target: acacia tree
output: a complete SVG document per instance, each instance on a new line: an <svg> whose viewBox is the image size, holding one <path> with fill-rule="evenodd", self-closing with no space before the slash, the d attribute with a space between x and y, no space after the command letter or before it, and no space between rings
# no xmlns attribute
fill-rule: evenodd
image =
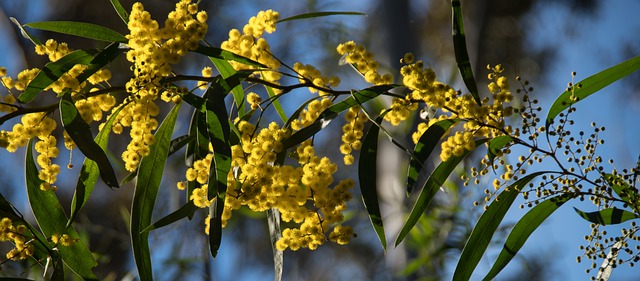
<svg viewBox="0 0 640 281"><path fill-rule="evenodd" d="M626 263L633 265L640 257L632 242L638 240L636 220L640 215L636 184L639 166L621 170L605 166L595 150L604 144L598 133L605 129L594 125L593 132L570 132L576 103L640 68L640 56L631 59L569 86L549 108L544 120L540 116L542 109L530 95L533 89L526 80L516 77L513 91L501 65L487 66L489 97L480 97L467 52L460 3L452 0L453 36L457 65L469 93L464 93L438 80L434 71L410 53L403 56L400 74L383 73L373 53L351 40L335 47L345 65L351 66L370 86L360 90L341 85L339 77L323 74L315 66L299 62L287 65L272 53L263 33L273 33L280 22L335 15L359 15L354 12L319 12L283 18L273 10L258 12L242 30L234 29L218 48L205 41L208 16L189 0L181 0L161 25L139 2L128 11L116 0L111 1L116 11L130 31L125 35L98 25L76 22L35 22L17 26L35 44L35 52L51 61L42 67L24 70L13 79L2 68L2 85L8 90L2 101L0 123L13 122L12 130L0 131L0 145L10 152L26 146L26 191L38 228L34 227L3 195L0 199L0 238L15 245L6 255L8 260L25 260L43 268L47 278L63 280L66 267L83 279L97 279L92 269L98 264L74 225L99 179L116 192L122 182L135 181L130 218L132 250L140 280L153 280L148 233L204 211L208 214L203 222L212 258L217 256L226 222L241 208L266 214L272 241L276 280L282 277L284 251L306 248L314 250L326 243L348 244L356 234L343 218L356 183L353 179L333 180L339 165L358 165L358 187L373 228L383 248L388 247L375 186L379 136L386 135L411 161L406 172L407 194L419 194L394 244L403 242L458 164L474 150L487 149L479 167L471 168L463 184L476 186L484 176L493 178L493 188L485 190L484 209L461 254L453 279L468 280L515 199L522 195L530 209L512 229L485 280L493 278L507 265L537 227L567 201L589 199L594 205L592 213L575 209L579 216L593 223L584 257L594 261L590 269L598 268L597 260L603 260L594 278L607 279L613 267ZM155 222L151 220L168 156L180 152L185 154L186 173L174 187L186 193L185 204ZM80 170L69 216L64 212L56 194L56 180L62 169L54 160L59 154L59 142L70 151L80 151L86 158ZM338 149L344 156L340 164L315 152L314 137L341 114L346 119ZM51 38L43 43L29 33L26 27L68 34L106 42L104 48L76 50ZM119 157L129 175L119 179L106 152L111 133L128 135L129 143ZM208 58L211 63L199 76L178 74L171 68L190 52ZM423 121L409 133L415 145L408 148L392 137L385 127L402 125L411 115L420 115ZM130 64L132 75L124 85L112 85L109 64L121 59ZM291 114L286 114L279 101L306 90L312 95ZM192 112L188 134L173 136L180 108ZM429 157L436 157L440 163L424 183L418 180ZM372 107L370 102L385 96L393 98L391 104L382 110ZM620 236L606 233L606 225L627 223ZM275 111L281 121L265 122L263 115ZM34 107L35 102L55 96L55 103ZM513 147L526 147L524 155L513 155ZM539 170L539 163L550 162L554 169ZM161 115L160 105L171 105L171 111ZM285 84L283 76L297 79L295 83ZM93 122L99 129L95 137L90 126ZM54 132L59 125L64 129L60 136ZM518 160L512 165L507 162L508 156ZM439 156L430 156L439 147Z"/></svg>

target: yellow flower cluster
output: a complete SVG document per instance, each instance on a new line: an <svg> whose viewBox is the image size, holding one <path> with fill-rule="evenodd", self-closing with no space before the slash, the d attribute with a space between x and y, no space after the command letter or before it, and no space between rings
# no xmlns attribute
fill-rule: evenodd
<svg viewBox="0 0 640 281"><path fill-rule="evenodd" d="M76 79L88 66L79 64L73 67L52 84L45 89L46 90L50 89L54 92L58 94L62 93L66 90L70 90L75 94L81 91L87 84L87 82L93 85L96 85L102 82L107 81L111 78L111 72L107 69L101 69L89 77L86 82L81 83ZM35 52L39 55L47 55L50 61L54 62L72 52L72 51L65 42L59 43L52 39L48 39L44 45L36 45Z"/></svg>
<svg viewBox="0 0 640 281"><path fill-rule="evenodd" d="M198 47L198 43L205 35L208 27L206 23L207 15L204 11L198 11L197 5L189 0L182 0L176 4L175 10L169 13L163 28L159 28L159 24L155 21L139 2L133 5L128 26L130 33L126 36L130 49L127 53L127 60L133 63L132 69L135 75L126 85L127 92L133 95L124 102L129 102L123 109L118 118L118 122L113 128L114 133L121 133L124 127L131 127L130 135L132 139L122 155L127 171L135 171L141 158L149 154L149 146L155 141L152 132L157 128L158 122L154 117L160 112L154 101L160 96L164 101L180 102L179 94L181 90L169 89L163 90L159 80L171 74L170 64L176 64L190 50L194 50Z"/></svg>
<svg viewBox="0 0 640 281"><path fill-rule="evenodd" d="M257 94L253 92L249 92L251 93L247 94L247 101L250 105L252 110L258 109L260 106L260 104L262 101L261 97Z"/></svg>
<svg viewBox="0 0 640 281"><path fill-rule="evenodd" d="M374 85L391 84L393 81L393 76L389 74L380 75L378 71L379 67L379 63L375 61L373 53L367 51L365 47L361 45L357 45L354 41L350 41L338 45L337 50L338 54L343 55L344 62L353 65L357 71L361 73L366 81Z"/></svg>
<svg viewBox="0 0 640 281"><path fill-rule="evenodd" d="M310 82L314 85L318 87L324 88L329 87L336 87L339 85L340 81L339 77L336 76L330 77L323 76L320 71L313 66L313 65L296 62L293 67L294 71L299 74L299 79L300 83L305 83ZM308 88L311 93L317 93L321 96L327 95L327 93L316 88L310 87Z"/></svg>
<svg viewBox="0 0 640 281"><path fill-rule="evenodd" d="M280 211L282 220L299 224L298 228L284 230L283 237L277 244L280 249L316 248L327 241L326 234L331 231L330 240L339 243L347 243L353 232L349 232L350 228L336 228L343 219L343 212L346 208L346 202L352 197L348 190L354 186L353 180L345 180L330 188L333 181L333 175L337 170L337 166L328 159L317 157L309 140L297 148L298 162L300 166L296 167L288 165L273 165L277 155L282 149L282 141L288 134L286 130L280 128L275 122L255 133L255 126L242 120L238 125L241 134L242 144L232 146L232 170L228 176L228 183L224 211L222 215L222 222L224 227L234 211L245 205L254 212L263 212L275 207ZM207 190L206 183L209 179L209 167L211 163L212 152L206 158L194 162L194 166L186 171L187 181L196 181L203 186L195 189L190 197L196 206L204 208L212 204L206 197ZM205 231L208 231L208 219L205 219ZM178 188L184 188L185 184L178 183Z"/></svg>
<svg viewBox="0 0 640 281"><path fill-rule="evenodd" d="M11 132L0 131L0 144L10 152L14 152L20 147L25 145L32 137L38 137L39 140L34 147L38 153L37 162L40 167L39 178L43 181L40 187L43 190L56 190L55 182L60 171L59 165L52 163L51 159L58 156L57 140L51 134L58 124L44 113L32 113L23 116L20 123L14 125ZM60 94L68 90L72 91L72 96L80 114L86 122L97 121L101 120L103 112L110 110L115 104L115 99L111 96L106 94L90 97L86 97L81 91L89 85L95 85L107 81L112 77L109 69L101 69L89 77L87 81L80 83L76 78L88 67L84 65L76 65L44 90L51 90L55 93ZM51 62L55 62L68 54L72 51L66 43L59 43L49 38L43 45L36 45L35 50L38 55L46 55ZM40 70L36 68L21 71L15 79L6 76L6 69L2 68L2 82L11 94L12 89L23 91ZM7 105L16 103L15 95L9 94L3 99L7 104L0 108L6 111L11 111L16 109ZM65 134L65 146L71 150L74 146L73 141ZM96 87L90 91L97 91Z"/></svg>
<svg viewBox="0 0 640 281"><path fill-rule="evenodd" d="M40 189L45 191L47 190L51 190L55 191L57 186L53 185L57 179L57 176L60 172L60 166L52 163L51 158L55 158L59 155L59 150L56 145L57 141L54 136L49 135L43 138L35 144L35 149L39 154L37 157L37 162L41 169L38 175L39 179L43 181L40 186Z"/></svg>
<svg viewBox="0 0 640 281"><path fill-rule="evenodd" d="M61 234L63 235L57 234L53 234L51 237L51 241L56 245L68 247L79 241L79 239L75 239L70 236L67 234Z"/></svg>
<svg viewBox="0 0 640 281"><path fill-rule="evenodd" d="M24 235L27 229L25 225L20 225L14 226L12 221L8 218L4 217L0 222L0 241L10 241L16 246L6 254L7 258L14 261L26 259L34 254L34 246L27 240L28 236Z"/></svg>
<svg viewBox="0 0 640 281"><path fill-rule="evenodd" d="M229 39L221 43L221 48L251 59L267 66L269 70L260 72L261 77L265 80L275 83L280 79L281 75L277 70L281 65L279 61L272 56L268 42L262 37L264 32L271 33L275 32L276 28L276 23L280 17L278 12L271 10L261 11L255 16L250 18L249 22L243 28L242 33L237 29L230 30L229 35ZM236 70L255 69L255 67L232 61L229 62Z"/></svg>
<svg viewBox="0 0 640 281"><path fill-rule="evenodd" d="M354 150L359 150L362 144L360 139L363 137L364 121L366 121L366 118L362 112L362 109L358 106L350 107L345 116L347 122L342 128L343 133L342 138L342 144L340 147L340 152L345 155L343 160L346 165L352 165L355 159L351 152Z"/></svg>
<svg viewBox="0 0 640 281"><path fill-rule="evenodd" d="M437 81L435 73L431 68L425 68L420 60L406 65L400 70L403 77L403 84L411 90L405 99L397 99L398 104L414 105L416 101L422 101L428 106L438 109L445 113L450 113L450 115L441 116L429 121L429 125L445 118L458 118L466 121L463 128L463 132L459 132L451 136L442 143L441 160L446 161L452 155L459 156L467 149L472 149L475 145L474 139L478 137L495 137L503 134L502 130L511 133L511 127L505 125L504 118L511 115L513 110L508 104L512 100L512 96L508 88L508 84L505 77L501 76L502 69L499 65L490 69L494 72L488 76L494 81L488 85L493 97L482 99L480 106L470 94L463 95L447 85ZM416 110L418 106L409 106L396 108L392 107L392 112L386 116L393 115L392 123L398 123L404 119L404 115L408 116L409 110ZM422 125L412 137L415 143L428 126Z"/></svg>
<svg viewBox="0 0 640 281"><path fill-rule="evenodd" d="M314 100L310 102L307 106L307 108L302 111L299 116L299 119L296 119L291 122L291 128L294 130L299 130L303 128L312 124L319 116L324 110L333 104L332 100L328 97L324 97L319 100Z"/></svg>

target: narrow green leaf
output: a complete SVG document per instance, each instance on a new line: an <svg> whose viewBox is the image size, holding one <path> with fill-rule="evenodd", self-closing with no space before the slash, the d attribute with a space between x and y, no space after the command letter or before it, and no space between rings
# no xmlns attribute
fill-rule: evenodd
<svg viewBox="0 0 640 281"><path fill-rule="evenodd" d="M64 264L62 258L58 254L51 258L54 260L53 265L53 271L51 276L50 277L50 281L65 281L64 266Z"/></svg>
<svg viewBox="0 0 640 281"><path fill-rule="evenodd" d="M640 56L637 56L628 60L611 67L589 77L579 82L572 87L561 94L554 102L550 108L546 118L546 127L548 128L556 116L573 104L583 100L592 94L598 91L612 83L640 69ZM572 102L572 94L577 100L573 101Z"/></svg>
<svg viewBox="0 0 640 281"><path fill-rule="evenodd" d="M33 244L35 248L33 256L35 259L40 260L45 259L49 256L53 255L53 251L46 238L34 227L27 221L24 218L16 208L0 193L0 217L5 217L10 218L12 222L20 224L25 225L33 236L35 240Z"/></svg>
<svg viewBox="0 0 640 281"><path fill-rule="evenodd" d="M140 280L153 280L149 244L149 232L141 232L148 227L151 223L152 214L162 177L169 149L171 138L180 106L179 103L169 112L155 134L155 142L151 145L149 155L142 158L138 171L138 175L136 183L131 211L131 218L130 227L132 242L132 248Z"/></svg>
<svg viewBox="0 0 640 281"><path fill-rule="evenodd" d="M126 25L127 24L129 20L129 16L126 10L122 5L119 0L110 0L111 3L117 13Z"/></svg>
<svg viewBox="0 0 640 281"><path fill-rule="evenodd" d="M461 156L451 156L447 161L441 162L428 179L422 189L416 202L415 203L407 220L403 226L394 245L399 245L415 225L423 214L440 187L442 187L453 170L459 163L463 159L468 155L470 151L465 151ZM476 140L476 147L488 140L486 138L481 140Z"/></svg>
<svg viewBox="0 0 640 281"><path fill-rule="evenodd" d="M224 206L227 184L227 177L231 167L231 148L229 144L230 127L228 121L228 114L225 105L224 100L226 93L222 92L218 84L213 83L209 88L205 94L206 104L205 103L208 136L214 151L213 160L210 167L210 179L208 183L208 200L216 199L210 209L210 216L209 243L211 254L215 259L221 242L222 228L222 223L221 219Z"/></svg>
<svg viewBox="0 0 640 281"><path fill-rule="evenodd" d="M442 120L435 123L424 132L416 145L413 153L414 157L412 157L409 165L407 177L407 194L411 193L425 162L428 158L444 134L448 131L450 127L457 123L460 120L454 119L445 119L447 120Z"/></svg>
<svg viewBox="0 0 640 281"><path fill-rule="evenodd" d="M386 240L383 223L378 201L377 188L377 162L378 136L380 127L373 124L364 137L362 144L362 148L358 163L358 174L362 199L366 208L372 225L379 239L384 252L386 249ZM379 124L383 121L383 114L377 118L375 122Z"/></svg>
<svg viewBox="0 0 640 281"><path fill-rule="evenodd" d="M169 155L171 155L176 152L180 149L185 146L189 143L197 139L195 135L183 135L173 139L170 144Z"/></svg>
<svg viewBox="0 0 640 281"><path fill-rule="evenodd" d="M271 242L274 261L274 281L281 281L283 273L283 257L284 259L283 251L278 250L276 246L278 239L282 238L282 234L280 226L280 213L277 208L272 208L267 211L267 218L270 236Z"/></svg>
<svg viewBox="0 0 640 281"><path fill-rule="evenodd" d="M143 229L141 233L149 232L149 231L163 227L185 218L191 217L195 211L200 208L193 204L193 201L190 200L178 209L155 222Z"/></svg>
<svg viewBox="0 0 640 281"><path fill-rule="evenodd" d="M108 64L115 60L115 59L127 50L119 47L119 43L111 43L103 50L98 53L90 62L87 67L83 72L78 75L76 79L81 83L88 79L92 75L101 69Z"/></svg>
<svg viewBox="0 0 640 281"><path fill-rule="evenodd" d="M323 111L316 120L310 125L296 132L292 135L282 141L283 147L284 149L289 148L301 143L309 138L328 125L331 121L337 117L339 113L356 105L362 104L396 87L395 85L382 85L378 86L375 86L355 92L348 98L331 106Z"/></svg>
<svg viewBox="0 0 640 281"><path fill-rule="evenodd" d="M60 100L60 114L63 126L80 151L88 158L95 161L100 171L100 175L104 183L111 187L119 187L115 173L103 149L93 139L89 125L81 117L73 101L69 92L67 92Z"/></svg>
<svg viewBox="0 0 640 281"><path fill-rule="evenodd" d="M618 195L620 199L632 205L632 200L631 198L634 194L630 186L624 179L619 176L608 173L603 175L604 180L608 183L612 190Z"/></svg>
<svg viewBox="0 0 640 281"><path fill-rule="evenodd" d="M98 265L91 252L80 238L78 234L73 227L66 227L67 221L67 217L54 192L52 191L44 191L40 189L41 181L38 176L38 170L33 159L33 139L31 139L28 144L27 148L25 174L26 172L26 180L27 194L32 211L37 222L45 237L50 237L55 234L66 234L79 241L69 246L59 246L58 250L63 260L69 268L81 277L85 279L95 279L97 278L92 271L93 267Z"/></svg>
<svg viewBox="0 0 640 281"><path fill-rule="evenodd" d="M471 63L468 55L465 36L463 18L461 10L461 5L459 0L452 0L452 32L455 56L457 65L466 86L474 98L478 105L480 105L481 101L475 80Z"/></svg>
<svg viewBox="0 0 640 281"><path fill-rule="evenodd" d="M78 179L71 206L71 214L67 225L71 225L80 210L88 200L97 182L97 179L100 173L99 167L97 163L89 158L85 158ZM121 105L104 124L102 129L95 138L95 142L102 150L106 151L110 132L114 121L123 107Z"/></svg>
<svg viewBox="0 0 640 281"><path fill-rule="evenodd" d="M211 57L210 59L217 69L222 77L226 78L234 76L237 73L227 60ZM232 92L235 101L238 108L238 114L241 116L245 114L246 112L244 92L243 87L239 84L233 88L231 92Z"/></svg>
<svg viewBox="0 0 640 281"><path fill-rule="evenodd" d="M496 230L518 195L521 189L529 183L534 178L538 176L550 172L544 171L529 174L509 186L501 193L497 197L488 207L484 212L476 224L471 234L466 243L454 272L453 281L469 279L487 248Z"/></svg>
<svg viewBox="0 0 640 281"><path fill-rule="evenodd" d="M280 23L283 22L296 20L313 18L330 16L339 15L350 15L367 16L365 13L357 12L332 11L328 11L324 12L316 12L308 13L297 15L283 19L277 21L276 23Z"/></svg>
<svg viewBox="0 0 640 281"><path fill-rule="evenodd" d="M529 237L547 218L567 201L576 197L573 195L566 194L548 199L538 204L524 215L513 227L496 261L483 280L493 280L498 273L508 264L526 242Z"/></svg>
<svg viewBox="0 0 640 281"><path fill-rule="evenodd" d="M47 21L43 22L34 22L25 24L25 26L37 29L50 31L65 34L103 41L112 42L126 42L128 41L125 36L111 29L98 25L89 23L69 21Z"/></svg>
<svg viewBox="0 0 640 281"><path fill-rule="evenodd" d="M584 219L590 222L602 225L608 225L619 224L626 221L638 218L640 218L638 214L614 207L605 209L599 211L591 212L584 212L574 207L574 210Z"/></svg>
<svg viewBox="0 0 640 281"><path fill-rule="evenodd" d="M23 37L29 40L35 45L41 45L41 42L34 36L33 36L25 30L23 26L19 23L17 19L13 17L10 17L10 19L20 30Z"/></svg>
<svg viewBox="0 0 640 281"><path fill-rule="evenodd" d="M91 63L95 55L100 52L97 50L77 50L68 54L54 62L47 63L31 82L28 84L26 89L19 95L18 100L22 103L27 103L34 99L36 95L55 82L64 74L76 65L78 64L87 65Z"/></svg>
<svg viewBox="0 0 640 281"><path fill-rule="evenodd" d="M227 61L235 61L244 64L257 67L264 68L268 68L268 67L258 62L243 56L238 55L234 53L220 48L203 46L204 45L199 45L197 49L194 52L210 57L210 58Z"/></svg>
<svg viewBox="0 0 640 281"><path fill-rule="evenodd" d="M265 88L269 96L269 97L273 99L273 105L278 115L284 123L285 122L286 122L288 118L277 96L272 88L268 86L265 86Z"/></svg>
<svg viewBox="0 0 640 281"><path fill-rule="evenodd" d="M504 147L514 139L512 137L507 135L502 135L504 136L499 136L494 138L489 141L487 154L490 162L488 163L493 163L493 161L501 152Z"/></svg>

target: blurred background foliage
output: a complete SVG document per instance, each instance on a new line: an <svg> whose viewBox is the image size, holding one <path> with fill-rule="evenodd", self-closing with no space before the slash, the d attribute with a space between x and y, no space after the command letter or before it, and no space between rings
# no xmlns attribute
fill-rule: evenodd
<svg viewBox="0 0 640 281"><path fill-rule="evenodd" d="M209 32L206 40L213 45L220 45L231 28L241 28L258 10L271 9L279 11L283 17L314 11L359 11L369 16L339 16L282 23L276 33L267 37L276 56L290 66L297 61L314 64L325 73L334 73L344 77L342 85L356 88L364 85L350 68L339 66L335 45L351 39L368 47L391 74L400 68L399 58L406 52L411 52L434 68L443 81L462 87L453 56L450 3L443 0L312 1L202 0L199 6L209 14ZM405 242L384 254L370 225L361 202L353 200L350 222L359 236L348 246L326 245L315 251L285 252L285 280L325 280L329 271L335 280L445 280L447 264L455 262L480 212L469 204L479 197L476 191L460 188L455 179L448 186L448 192L439 195ZM551 78L544 74L546 69L553 68L561 45L577 33L581 23L598 19L604 0L523 0L471 0L462 2L468 48L480 85L486 84L485 65L501 63L511 75L521 75L536 85L543 85ZM224 232L222 247L218 259L210 261L203 232L202 213L190 222L185 221L151 232L151 247L157 276L163 280L264 280L273 275L271 250L265 218L246 212L244 216L235 216ZM0 62L14 75L23 68L43 65L46 58L34 55L32 43L22 38L7 17L14 17L22 23L52 20L68 20L99 24L127 34L126 26L119 20L108 1L60 0L26 0L22 1L0 1L0 23L4 56ZM80 216L78 228L89 237L89 245L99 258L98 276L106 280L128 279L135 275L127 228L132 188L130 183L115 191L99 187ZM379 155L389 167L380 167L379 193L388 237L394 239L412 202L404 193L398 168L407 165L393 146L382 143ZM503 274L503 280L548 280L556 270L550 259L524 253L517 260L520 265L517 270ZM185 200L174 184L183 178L184 170L167 168L156 212L157 218L175 209ZM555 40L532 41L530 30L534 30L542 14L558 9L565 18L553 31ZM1 192L14 203L24 199L22 178L14 178L16 166L0 170ZM32 32L41 39L53 37L75 49L100 47L93 41L39 31ZM63 205L69 206L77 170L60 177L58 194ZM337 151L329 140L339 135L339 125L332 132L323 133L316 142L319 153L338 159ZM156 19L161 19L173 8L174 0L141 1ZM197 74L208 62L187 56L176 72ZM111 65L114 83L123 83L131 72L123 61ZM618 42L621 56L638 48L633 38L626 42ZM126 140L113 138L110 147L115 159L122 151ZM3 163L21 163L22 153L2 153ZM304 98L283 100L286 112L292 112ZM338 178L355 177L354 166L339 170ZM177 127L187 130L190 112L183 112ZM0 275L27 270L2 264ZM407 128L399 128L394 132L408 144ZM169 167L181 167L181 156L169 159ZM69 157L62 154L58 161L65 164ZM77 156L71 160L79 167L82 160ZM121 0L128 9L135 1ZM27 202L17 206L20 210L28 210ZM639 83L640 79L630 78L627 83ZM125 176L124 169L120 169L119 179ZM465 170L460 166L458 175Z"/></svg>

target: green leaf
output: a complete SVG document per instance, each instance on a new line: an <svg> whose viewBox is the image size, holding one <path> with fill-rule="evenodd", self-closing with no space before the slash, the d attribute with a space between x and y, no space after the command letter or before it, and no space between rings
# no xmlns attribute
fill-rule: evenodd
<svg viewBox="0 0 640 281"><path fill-rule="evenodd" d="M47 63L31 82L28 84L26 89L19 95L18 100L22 103L27 103L33 100L35 96L60 78L64 74L78 64L86 65L90 64L94 57L100 51L93 49L91 50L77 50L68 54L54 62Z"/></svg>
<svg viewBox="0 0 640 281"><path fill-rule="evenodd" d="M45 30L65 34L103 41L112 42L126 42L128 41L125 36L111 29L98 25L89 23L69 21L47 21L43 22L31 22L24 25L36 29Z"/></svg>
<svg viewBox="0 0 640 281"><path fill-rule="evenodd" d="M584 219L590 222L601 225L608 225L619 224L626 221L638 218L640 218L638 214L621 209L615 207L593 212L584 212L574 207L574 210Z"/></svg>
<svg viewBox="0 0 640 281"><path fill-rule="evenodd" d="M403 226L394 245L398 246L409 233L421 217L440 187L442 187L453 170L459 163L463 159L468 155L470 151L465 151L461 156L452 156L446 161L441 162L440 164L433 172L426 182L422 189L416 202L415 203L407 220ZM477 146L487 141L487 139L480 140L476 140L476 146Z"/></svg>
<svg viewBox="0 0 640 281"><path fill-rule="evenodd" d="M100 173L99 167L97 163L89 158L85 158L78 179L71 206L71 214L67 225L71 225L77 214L88 200L97 182L97 179ZM102 150L106 151L110 132L114 121L123 107L121 105L104 124L102 129L95 138L95 142Z"/></svg>
<svg viewBox="0 0 640 281"><path fill-rule="evenodd" d="M204 45L199 45L197 49L194 52L207 56L213 59L228 61L235 61L244 64L256 67L263 68L269 68L263 64L246 57L238 55L234 53L220 48L203 46Z"/></svg>
<svg viewBox="0 0 640 281"><path fill-rule="evenodd" d="M183 135L173 139L170 144L169 155L171 155L176 152L180 149L185 146L189 143L197 139L195 135Z"/></svg>
<svg viewBox="0 0 640 281"><path fill-rule="evenodd" d="M461 10L461 5L459 0L452 0L452 28L453 42L456 60L457 65L466 86L479 106L481 101L475 80L471 63L468 55L465 36L463 18Z"/></svg>
<svg viewBox="0 0 640 281"><path fill-rule="evenodd" d="M33 244L35 247L33 257L39 260L45 259L49 256L53 255L53 251L46 238L34 227L27 221L24 218L16 208L0 193L0 217L6 217L12 220L12 222L21 224L26 226L29 230L29 231L33 236L35 240Z"/></svg>
<svg viewBox="0 0 640 281"><path fill-rule="evenodd" d="M546 127L548 128L552 124L555 117L570 106L582 100L612 83L640 69L640 55L633 58L606 69L579 82L569 89L564 92L558 97L550 108L546 118ZM573 102L571 98L572 93L577 100Z"/></svg>
<svg viewBox="0 0 640 281"><path fill-rule="evenodd" d="M487 154L489 159L489 163L493 163L493 161L501 152L504 147L509 143L513 141L512 137L507 135L503 135L494 138L489 141Z"/></svg>
<svg viewBox="0 0 640 281"><path fill-rule="evenodd" d="M219 59L214 57L209 58L216 67L220 74L224 78L233 77L237 73L234 69L229 62L223 59ZM232 92L235 101L238 108L238 112L240 116L244 115L246 112L246 108L244 104L245 100L244 95L244 91L241 85L239 84L233 88L231 92Z"/></svg>
<svg viewBox="0 0 640 281"><path fill-rule="evenodd" d="M417 180L424 163L428 158L444 134L448 131L450 127L457 123L459 119L447 119L436 122L432 125L423 133L415 147L408 169L407 180L407 194L411 193Z"/></svg>
<svg viewBox="0 0 640 281"><path fill-rule="evenodd" d="M83 72L78 75L76 79L81 83L88 79L92 75L101 69L108 64L115 60L115 59L127 50L119 47L119 43L111 43L103 50L98 53L90 62L87 68Z"/></svg>
<svg viewBox="0 0 640 281"><path fill-rule="evenodd" d="M632 190L628 183L624 179L619 176L612 174L608 173L603 175L604 180L607 182L614 192L618 195L620 199L628 203L628 204L632 204L631 198L634 193L629 194Z"/></svg>
<svg viewBox="0 0 640 281"><path fill-rule="evenodd" d="M529 237L547 218L567 201L575 197L575 195L568 194L564 194L559 196L548 199L538 204L524 215L514 226L508 236L501 252L492 267L483 280L493 280L498 273L506 266L517 253L525 243Z"/></svg>
<svg viewBox="0 0 640 281"><path fill-rule="evenodd" d="M380 127L373 124L364 137L362 144L362 148L358 163L358 176L360 185L361 195L372 225L379 239L384 251L386 251L386 240L382 218L378 202L377 187L377 162L378 136ZM379 124L383 121L383 114L377 118L375 122Z"/></svg>
<svg viewBox="0 0 640 281"><path fill-rule="evenodd" d="M289 21L304 19L314 18L318 17L322 17L338 15L351 15L366 16L366 14L365 13L357 12L353 12L333 11L328 11L324 12L315 12L302 14L294 16L279 20L275 23L279 23Z"/></svg>
<svg viewBox="0 0 640 281"><path fill-rule="evenodd" d="M210 178L208 184L208 200L216 199L210 208L210 219L209 240L210 252L215 259L221 242L222 230L222 223L221 219L224 206L227 184L227 177L231 167L231 148L229 144L230 127L228 120L228 116L224 101L226 93L222 92L218 84L213 83L209 88L205 94L206 103L205 105L208 136L213 148L214 153L210 168Z"/></svg>
<svg viewBox="0 0 640 281"><path fill-rule="evenodd" d="M331 106L323 111L312 124L296 132L292 135L282 141L283 147L285 149L289 148L301 143L314 135L329 124L334 119L338 116L339 113L354 106L362 104L396 87L396 85L381 85L379 86L375 86L355 92L348 98Z"/></svg>
<svg viewBox="0 0 640 281"><path fill-rule="evenodd" d="M130 228L132 240L132 248L140 280L153 280L149 244L149 233L141 231L151 225L152 214L159 188L163 175L164 168L168 154L171 138L180 106L178 103L167 115L155 134L155 142L151 145L149 155L142 158L139 166L138 173L131 210L131 219Z"/></svg>
<svg viewBox="0 0 640 281"><path fill-rule="evenodd" d="M25 30L23 26L18 21L18 20L13 17L10 17L10 19L20 30L23 37L29 40L35 45L41 45L41 43L37 38L33 36Z"/></svg>
<svg viewBox="0 0 640 281"><path fill-rule="evenodd" d="M111 187L119 187L115 173L103 149L93 139L89 125L81 117L73 101L69 92L67 92L60 100L60 104L59 104L61 119L65 129L80 151L88 158L95 161L100 171L100 175L104 183Z"/></svg>
<svg viewBox="0 0 640 281"><path fill-rule="evenodd" d="M115 10L119 16L124 22L126 24L127 24L129 20L129 16L126 10L121 4L119 0L110 0L111 3Z"/></svg>
<svg viewBox="0 0 640 281"><path fill-rule="evenodd" d="M265 88L270 98L273 99L272 102L277 113L283 122L286 122L288 118L279 100L272 87L266 86L265 84Z"/></svg>
<svg viewBox="0 0 640 281"><path fill-rule="evenodd" d="M476 224L472 232L465 245L458 263L454 272L453 281L469 279L487 248L496 230L518 195L521 189L529 183L534 178L538 176L549 172L543 171L529 174L509 186L501 193L495 199L484 212Z"/></svg>
<svg viewBox="0 0 640 281"><path fill-rule="evenodd" d="M45 237L50 237L55 234L66 234L79 241L69 246L59 246L58 250L63 260L68 267L82 278L87 279L97 279L91 269L98 265L91 252L80 238L78 234L73 227L66 227L67 221L67 217L54 192L52 191L44 191L40 189L41 181L38 176L38 170L33 159L33 139L31 139L28 144L27 148L25 174L26 172L26 180L27 194L32 211L37 222Z"/></svg>
<svg viewBox="0 0 640 281"><path fill-rule="evenodd" d="M143 229L141 233L149 232L149 231L163 227L185 218L192 217L194 212L199 208L192 203L194 202L190 200L178 209L155 222Z"/></svg>

